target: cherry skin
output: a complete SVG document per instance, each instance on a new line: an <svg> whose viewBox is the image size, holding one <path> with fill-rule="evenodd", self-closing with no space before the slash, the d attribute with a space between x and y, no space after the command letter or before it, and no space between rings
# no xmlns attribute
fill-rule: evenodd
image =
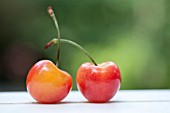
<svg viewBox="0 0 170 113"><path fill-rule="evenodd" d="M119 69L115 63L111 62L107 62L100 64L96 66L94 64L90 63L87 62L87 63L82 64L78 70L76 78L78 88L82 94L83 94L85 98L91 102L97 103L101 103L108 102L116 93L119 90L121 81L121 77Z"/></svg>
<svg viewBox="0 0 170 113"><path fill-rule="evenodd" d="M27 77L26 83L27 89L31 96L36 100L41 103L57 103L64 99L68 94L70 91L72 87L72 78L68 73L57 68L51 61L47 60L43 60L38 62L30 69L30 70Z"/></svg>

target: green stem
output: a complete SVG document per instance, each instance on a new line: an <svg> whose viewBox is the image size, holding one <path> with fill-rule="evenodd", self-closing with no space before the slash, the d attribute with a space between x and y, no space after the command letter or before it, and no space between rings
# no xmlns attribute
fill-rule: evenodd
<svg viewBox="0 0 170 113"><path fill-rule="evenodd" d="M50 6L48 8L48 12L49 14L52 18L54 22L55 26L57 30L58 44L58 49L56 63L57 68L59 64L60 52L60 32L58 23L55 15L54 12Z"/></svg>
<svg viewBox="0 0 170 113"><path fill-rule="evenodd" d="M82 51L83 51L86 56L92 61L95 66L97 66L97 63L95 61L87 51L82 47L78 44L70 40L62 39L60 39L61 44L62 43L65 43L70 44L76 47ZM59 40L55 38L48 43L47 44L45 47L46 49L54 44L59 43Z"/></svg>

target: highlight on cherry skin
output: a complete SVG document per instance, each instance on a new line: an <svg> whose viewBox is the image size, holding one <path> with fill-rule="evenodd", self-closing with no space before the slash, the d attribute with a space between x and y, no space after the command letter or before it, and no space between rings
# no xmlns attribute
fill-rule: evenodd
<svg viewBox="0 0 170 113"><path fill-rule="evenodd" d="M38 62L30 69L30 70L27 77L26 83L27 89L31 96L40 103L49 103L47 104L57 103L64 99L68 94L70 91L72 87L72 78L68 73L57 68L51 61L47 60L42 60Z"/></svg>
<svg viewBox="0 0 170 113"><path fill-rule="evenodd" d="M119 69L115 63L111 62L105 62L101 64L97 65L87 62L87 63L82 64L79 68L77 72L76 80L77 82L77 86L80 91L86 99L93 103L103 103L107 102L112 98L113 98L119 89L120 87L121 81L121 77Z"/></svg>

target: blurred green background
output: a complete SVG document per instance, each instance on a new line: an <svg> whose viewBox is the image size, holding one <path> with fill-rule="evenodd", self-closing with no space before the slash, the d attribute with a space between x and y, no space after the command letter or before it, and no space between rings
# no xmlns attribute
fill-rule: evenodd
<svg viewBox="0 0 170 113"><path fill-rule="evenodd" d="M50 4L56 13L60 28L62 38L73 40L83 46L94 58L99 63L107 61L113 61L118 64L121 71L122 79L121 89L143 89L170 88L170 12L170 0L87 0L83 1L77 0L1 0L0 3L0 79L0 91L25 90L25 79L30 68L33 64L42 59L49 59L56 62L57 46L54 46L45 51L43 47L47 42L56 36L56 30L52 20L47 13L47 8ZM64 70L70 73L73 77L74 82L73 89L77 89L75 79L77 69L82 63L90 61L83 53L72 46L64 44L62 44L61 51L61 57L59 67Z"/></svg>

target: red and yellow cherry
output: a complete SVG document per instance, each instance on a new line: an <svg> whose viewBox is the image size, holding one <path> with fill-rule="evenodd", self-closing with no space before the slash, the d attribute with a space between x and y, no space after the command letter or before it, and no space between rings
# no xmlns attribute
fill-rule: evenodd
<svg viewBox="0 0 170 113"><path fill-rule="evenodd" d="M57 103L64 99L68 94L70 91L72 87L72 77L66 72L59 69L58 68L59 57L60 51L60 33L58 23L54 13L51 7L48 7L48 12L49 14L52 18L54 22L57 29L58 35L58 49L56 67L51 61L47 60L44 60L40 61L33 66L30 70L27 77L26 83L27 89L31 96L36 100L41 103Z"/></svg>
<svg viewBox="0 0 170 113"><path fill-rule="evenodd" d="M121 77L119 69L115 63L111 62L106 62L98 65L97 66L91 63L86 63L82 64L78 70L76 78L78 88L84 96L85 98L91 102L99 103L108 102L116 93L119 90L121 81Z"/></svg>
<svg viewBox="0 0 170 113"><path fill-rule="evenodd" d="M72 78L68 73L57 68L51 61L47 60L44 60L37 62L30 70L27 77L26 83L27 89L31 96L36 100L41 103L55 103L59 102L65 98L68 94L70 91L72 87Z"/></svg>

